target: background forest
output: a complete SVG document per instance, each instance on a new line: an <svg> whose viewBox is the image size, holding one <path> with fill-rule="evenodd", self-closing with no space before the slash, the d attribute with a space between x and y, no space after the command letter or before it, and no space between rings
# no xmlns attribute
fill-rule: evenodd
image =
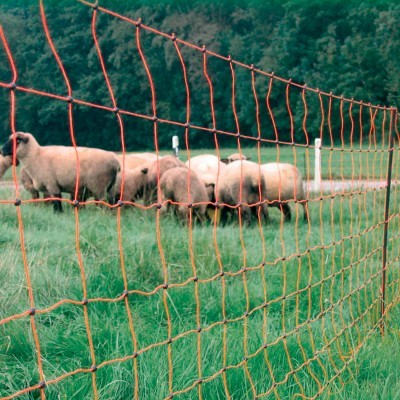
<svg viewBox="0 0 400 400"><path fill-rule="evenodd" d="M400 81L400 4L394 1L226 0L222 1L144 0L109 1L101 0L100 5L134 19L142 18L144 24L169 34L173 32L181 39L199 45L225 56L230 55L236 60L308 86L374 104L398 106ZM92 8L71 0L43 1L51 35L70 79L74 98L111 106L111 102L98 59L91 31ZM66 96L66 86L45 37L40 16L39 1L5 0L0 3L0 22L7 38L18 69L18 85ZM96 31L119 108L152 116L150 85L137 48L135 26L100 12L97 19ZM140 29L140 41L155 84L158 117L181 122L186 122L186 94L181 65L172 40ZM17 130L35 133L41 144L70 144L67 103L17 91ZM113 113L74 105L75 134L79 145L100 147L117 151L121 149L119 128ZM203 56L201 52L179 45L188 72L191 100L190 123L205 127L212 127L209 86L203 72ZM208 72L213 84L217 129L237 132L232 106L232 77L229 63L207 56ZM251 136L257 136L256 111L250 70L236 67L235 99L241 133ZM154 149L153 122L139 118L124 117L126 147L128 151ZM270 102L281 140L290 140L290 125L285 96L286 84L273 80ZM275 139L266 100L270 78L257 75L256 88L260 109L262 138ZM294 116L295 140L300 143L306 140L302 123L305 112L301 91L291 87L290 106ZM320 135L321 113L318 95L307 93L307 133L310 139ZM8 90L0 87L0 141L4 142L10 131ZM161 149L170 149L171 135L178 135L183 143L184 129L167 124L159 124L159 144ZM190 148L214 148L214 135L200 130L190 129ZM10 83L12 74L4 49L0 45L0 82ZM340 140L340 101L334 101L332 107L332 135L335 140ZM350 128L349 107L347 102L344 108L344 138L348 137ZM221 147L236 146L236 138L219 135ZM359 120L359 107L352 110L354 121ZM363 117L368 126L368 111L364 111ZM327 102L326 98L323 112L326 118Z"/></svg>

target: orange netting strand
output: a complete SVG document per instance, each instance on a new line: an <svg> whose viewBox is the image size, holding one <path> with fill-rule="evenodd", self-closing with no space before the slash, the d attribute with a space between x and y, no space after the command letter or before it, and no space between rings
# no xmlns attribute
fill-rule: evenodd
<svg viewBox="0 0 400 400"><path fill-rule="evenodd" d="M95 399L97 399L98 395L96 379L96 362L92 336L90 326L88 310L88 304L87 299L88 297L86 279L82 254L80 247L80 230L78 206L79 204L78 197L80 170L80 165L74 131L73 118L73 103L72 90L67 73L53 43L48 27L43 5L41 0L40 5L41 19L48 43L55 58L59 68L61 70L68 92L68 114L71 140L75 150L77 162L76 166L77 170L76 176L77 175L74 199L73 203L75 207L74 211L75 221L75 239L76 251L81 278L83 291L83 307L86 331L90 352L92 364L91 370L92 372L92 383Z"/></svg>
<svg viewBox="0 0 400 400"><path fill-rule="evenodd" d="M15 203L18 222L20 244L22 255L23 266L26 282L29 300L29 304L30 308L28 314L30 317L30 323L37 355L37 364L40 382L36 385L40 392L40 398L43 400L46 398L44 389L45 387L45 379L43 369L41 350L40 342L35 320L34 316L36 312L33 290L29 268L29 264L27 258L25 241L23 220L22 216L20 195L16 167L16 139L14 135L13 146L13 163L12 172L16 198ZM13 134L16 132L16 106L15 83L18 78L18 73L10 50L2 28L0 27L0 37L6 52L9 64L12 70L12 81L10 93L10 122L11 130Z"/></svg>
<svg viewBox="0 0 400 400"><path fill-rule="evenodd" d="M123 197L125 182L125 159L126 153L123 121L119 111L113 89L108 75L96 32L97 10L93 9L92 26L92 35L103 74L113 106L120 130L120 134L122 151L121 178L120 197L118 204L121 206L123 205ZM132 341L133 354L136 354L138 350L137 338L131 308L128 297L129 293L129 290L127 274L125 266L125 262L121 224L121 207L117 208L117 223L118 245L122 278L123 278L124 288L123 296L128 320L128 325ZM133 391L135 400L139 398L139 386L138 363L137 357L133 357L133 364L134 387Z"/></svg>

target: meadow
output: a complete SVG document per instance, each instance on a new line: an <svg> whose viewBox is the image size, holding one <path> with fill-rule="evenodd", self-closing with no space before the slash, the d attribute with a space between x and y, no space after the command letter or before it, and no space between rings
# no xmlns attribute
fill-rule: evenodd
<svg viewBox="0 0 400 400"><path fill-rule="evenodd" d="M292 204L292 221L284 224L278 209L270 209L270 223L243 226L238 221L219 227L211 221L187 226L178 222L173 215L159 216L156 208L124 207L112 210L90 204L78 211L66 203L63 215L54 214L50 205L27 202L29 195L21 191L22 204L17 208L12 201L15 197L14 188L5 186L0 191L1 248L0 271L0 399L39 383L37 355L30 322L27 271L31 282L36 313L34 317L40 343L47 399L94 399L92 378L95 374L100 399L133 399L136 386L139 399L163 399L174 393L174 398L235 399L312 397L342 399L400 399L400 372L397 366L400 348L398 232L400 227L398 188L393 187L388 230L386 307L388 311L384 319L380 316L385 189L337 194L310 194L310 222L303 221L303 210L299 204ZM324 161L323 177L353 178L360 162L369 180L385 177L387 165L386 153L361 154L342 162L347 153L334 153ZM87 312L97 369L93 374L89 370L93 363L85 321ZM293 149L280 150L280 161L293 161ZM17 397L21 399L40 399L39 390ZM272 148L263 153L262 161L277 158ZM243 153L257 159L256 149L245 149ZM21 249L21 231L26 253L26 270ZM65 375L81 368L85 371ZM232 151L223 149L223 157ZM18 211L23 225L18 224ZM382 323L386 334L381 336Z"/></svg>

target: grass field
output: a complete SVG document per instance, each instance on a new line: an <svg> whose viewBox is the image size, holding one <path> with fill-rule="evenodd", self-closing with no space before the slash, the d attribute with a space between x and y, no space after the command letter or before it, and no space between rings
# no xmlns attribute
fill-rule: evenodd
<svg viewBox="0 0 400 400"><path fill-rule="evenodd" d="M93 364L85 322L87 312L96 363L96 383L100 399L133 399L136 382L140 399L164 399L173 391L179 399L252 399L256 396L268 399L312 397L319 393L321 399L400 399L400 371L397 365L400 351L399 282L399 193L395 185L391 198L388 247L386 332L383 338L379 330L380 318L385 189L318 199L313 197L309 203L311 223L304 222L302 207L292 204L292 221L282 226L278 209L270 209L271 222L260 227L257 222L241 230L240 223L215 227L212 222L187 227L168 215L159 219L155 209L123 208L118 211L89 205L79 211L76 221L74 208L65 203L65 214L55 216L50 205L23 202L21 208L27 269L30 277L36 313L34 319L40 343L47 399L93 399L92 372L79 372L67 377L63 375L81 368L88 369ZM37 385L39 378L37 356L29 316L14 317L29 310L30 304L16 207L3 201L0 205L1 232L0 290L0 398L10 396L24 388ZM323 159L323 177L385 179L387 153L335 153ZM276 150L269 148L262 151L262 162L276 161ZM16 198L12 186L0 189L0 200ZM293 162L293 150L282 148L278 160ZM40 391L36 390L17 398L38 400ZM257 151L246 149L242 152L257 160ZM301 170L302 153L297 149L298 165ZM88 306L83 305L84 287L87 291ZM130 291L126 301L122 296L126 287ZM234 151L223 149L222 158ZM397 158L396 154L394 176L397 180ZM77 251L77 227L81 263ZM29 196L22 191L22 201ZM196 386L199 377L205 381ZM133 332L129 329L132 316Z"/></svg>

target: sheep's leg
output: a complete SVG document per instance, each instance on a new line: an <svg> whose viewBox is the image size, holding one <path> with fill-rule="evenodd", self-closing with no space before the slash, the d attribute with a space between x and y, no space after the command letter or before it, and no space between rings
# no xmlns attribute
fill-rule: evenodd
<svg viewBox="0 0 400 400"><path fill-rule="evenodd" d="M241 205L241 207L237 211L241 213L242 219L246 225L250 225L252 216L252 212L250 207L249 206Z"/></svg>
<svg viewBox="0 0 400 400"><path fill-rule="evenodd" d="M309 217L308 202L306 201L302 203L303 208L304 212L304 221L310 221Z"/></svg>
<svg viewBox="0 0 400 400"><path fill-rule="evenodd" d="M46 187L46 191L48 191L50 195L50 197L57 198L61 199L62 197L61 190L56 183L54 183ZM58 200L53 200L53 206L54 212L63 212L61 200L56 199Z"/></svg>
<svg viewBox="0 0 400 400"><path fill-rule="evenodd" d="M286 222L291 220L291 211L290 207L288 203L282 203L280 206L282 212L284 216L284 221Z"/></svg>
<svg viewBox="0 0 400 400"><path fill-rule="evenodd" d="M59 212L59 213L63 212L62 205L62 204L61 200L53 200L53 206L54 212ZM61 191L60 193L56 193L52 195L52 197L56 197L61 199L62 198Z"/></svg>
<svg viewBox="0 0 400 400"><path fill-rule="evenodd" d="M177 211L179 218L183 221L184 221L188 222L189 220L190 211L188 207L185 205L180 205L179 207L178 205Z"/></svg>
<svg viewBox="0 0 400 400"><path fill-rule="evenodd" d="M37 191L37 190L33 188L29 190L30 193L33 200L38 200L40 198L39 191Z"/></svg>
<svg viewBox="0 0 400 400"><path fill-rule="evenodd" d="M265 203L260 206L261 207L261 211L263 218L264 216L264 221L268 223L269 221L269 216L268 205L269 204Z"/></svg>
<svg viewBox="0 0 400 400"><path fill-rule="evenodd" d="M160 213L161 215L165 215L168 211L171 205L171 204L165 196L163 196L162 195L161 200L162 205L160 209Z"/></svg>
<svg viewBox="0 0 400 400"><path fill-rule="evenodd" d="M231 214L232 213L230 208L226 207L222 207L221 209L220 207L220 223L221 225L225 225L228 221L228 219Z"/></svg>

